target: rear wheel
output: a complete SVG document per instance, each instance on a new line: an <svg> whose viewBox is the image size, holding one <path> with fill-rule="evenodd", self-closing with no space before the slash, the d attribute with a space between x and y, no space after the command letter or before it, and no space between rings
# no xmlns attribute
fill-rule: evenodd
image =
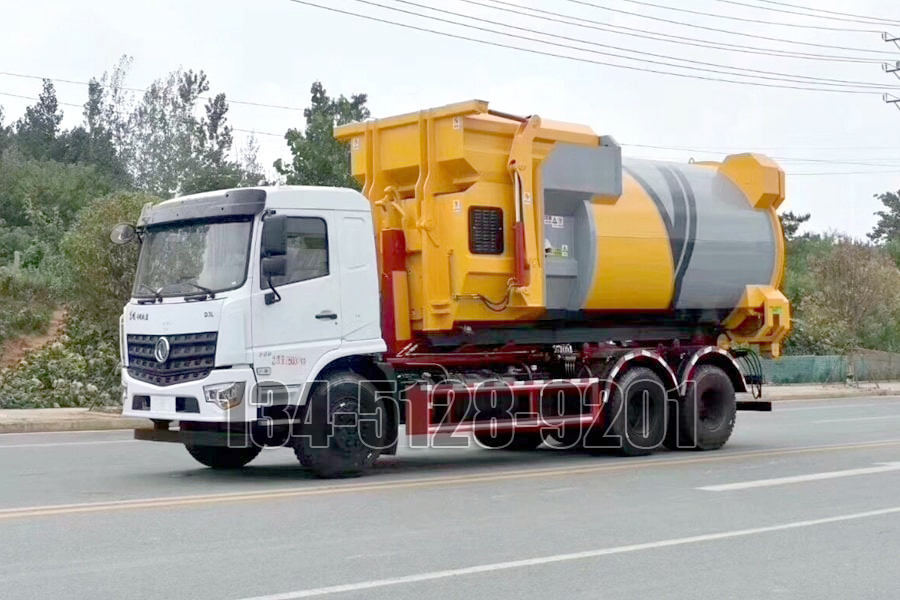
<svg viewBox="0 0 900 600"><path fill-rule="evenodd" d="M224 446L198 446L185 444L185 446L190 455L201 464L214 469L223 470L240 469L256 458L263 448L256 446L251 446L247 448L232 448Z"/></svg>
<svg viewBox="0 0 900 600"><path fill-rule="evenodd" d="M547 441L554 447L558 449L569 450L580 448L585 435L579 426L570 426L564 429L557 429L546 434Z"/></svg>
<svg viewBox="0 0 900 600"><path fill-rule="evenodd" d="M309 468L318 476L324 478L353 477L361 475L376 461L381 451L387 444L387 415L384 403L377 395L375 387L363 377L351 372L334 373L311 392L307 407L307 413L301 428L300 434L294 441L295 454L302 465Z"/></svg>
<svg viewBox="0 0 900 600"><path fill-rule="evenodd" d="M712 365L703 365L695 370L687 387L684 398L679 402L677 413L671 415L668 433L666 439L666 446L671 449L715 450L722 447L731 436L736 418L736 404L734 387L728 375L721 369Z"/></svg>
<svg viewBox="0 0 900 600"><path fill-rule="evenodd" d="M639 456L651 454L662 444L665 437L667 424L667 393L662 381L652 370L644 367L633 367L617 378L611 390L608 402L604 409L607 421L598 429L602 434L592 431L586 440L586 448L593 451L612 450L623 456Z"/></svg>

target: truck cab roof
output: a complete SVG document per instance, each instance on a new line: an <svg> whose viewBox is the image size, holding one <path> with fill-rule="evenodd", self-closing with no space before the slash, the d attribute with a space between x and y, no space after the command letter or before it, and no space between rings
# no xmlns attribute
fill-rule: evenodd
<svg viewBox="0 0 900 600"><path fill-rule="evenodd" d="M261 186L249 188L237 188L213 191L173 198L156 205L146 207L139 220L139 225L144 227L179 221L212 219L255 215L265 210L311 209L328 210L361 211L369 210L369 201L357 191L347 188L312 186Z"/></svg>

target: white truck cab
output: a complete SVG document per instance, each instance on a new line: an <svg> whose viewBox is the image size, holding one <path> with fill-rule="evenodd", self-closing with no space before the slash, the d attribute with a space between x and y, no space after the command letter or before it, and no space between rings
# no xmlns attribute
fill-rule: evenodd
<svg viewBox="0 0 900 600"><path fill-rule="evenodd" d="M294 405L304 403L310 383L329 365L345 357L374 356L386 350L380 328L379 295L376 252L370 204L360 193L349 189L287 186L227 190L176 198L145 209L136 228L143 242L132 297L125 308L120 327L125 416L148 418L167 426L170 421L229 424L254 422L261 417L255 386L283 386ZM268 237L275 246L266 248L264 239Z"/></svg>

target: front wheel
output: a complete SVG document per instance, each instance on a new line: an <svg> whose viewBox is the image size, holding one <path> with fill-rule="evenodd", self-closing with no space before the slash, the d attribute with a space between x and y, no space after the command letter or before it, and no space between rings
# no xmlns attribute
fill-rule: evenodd
<svg viewBox="0 0 900 600"><path fill-rule="evenodd" d="M386 406L372 383L352 372L333 373L311 392L307 405L307 412L302 424L300 434L294 441L294 451L301 465L312 470L315 475L322 478L354 477L361 475L376 461L382 450L388 446L388 422Z"/></svg>
<svg viewBox="0 0 900 600"><path fill-rule="evenodd" d="M233 470L242 468L256 458L263 448L259 446L251 446L247 448L232 448L224 446L198 446L185 444L186 449L192 457L200 463L213 469L222 470Z"/></svg>

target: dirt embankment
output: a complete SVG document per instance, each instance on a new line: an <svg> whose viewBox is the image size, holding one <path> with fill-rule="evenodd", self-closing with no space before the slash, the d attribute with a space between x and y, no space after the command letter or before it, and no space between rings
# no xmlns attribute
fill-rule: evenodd
<svg viewBox="0 0 900 600"><path fill-rule="evenodd" d="M60 335L65 324L66 314L65 310L59 309L53 313L50 325L45 333L38 335L29 335L9 340L0 347L0 369L12 367L21 362L28 353L42 347L56 338Z"/></svg>

